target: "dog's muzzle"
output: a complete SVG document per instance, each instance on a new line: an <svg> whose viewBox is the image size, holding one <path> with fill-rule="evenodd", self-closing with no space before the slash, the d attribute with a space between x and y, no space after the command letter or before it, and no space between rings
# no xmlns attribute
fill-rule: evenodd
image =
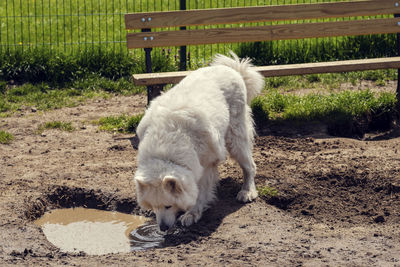
<svg viewBox="0 0 400 267"><path fill-rule="evenodd" d="M166 224L164 222L160 222L162 223L159 225L160 230L164 232L168 230L170 227Z"/></svg>

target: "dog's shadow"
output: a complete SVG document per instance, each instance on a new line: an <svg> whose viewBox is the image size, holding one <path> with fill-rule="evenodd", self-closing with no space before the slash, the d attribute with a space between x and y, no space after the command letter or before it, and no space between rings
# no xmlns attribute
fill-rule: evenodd
<svg viewBox="0 0 400 267"><path fill-rule="evenodd" d="M178 227L165 236L164 245L166 247L176 246L182 244L186 244L204 237L209 236L218 229L224 218L240 209L245 204L239 203L236 199L236 195L240 189L241 185L242 184L229 177L220 181L218 188L218 199L209 209L204 212L202 217L199 222L189 227Z"/></svg>

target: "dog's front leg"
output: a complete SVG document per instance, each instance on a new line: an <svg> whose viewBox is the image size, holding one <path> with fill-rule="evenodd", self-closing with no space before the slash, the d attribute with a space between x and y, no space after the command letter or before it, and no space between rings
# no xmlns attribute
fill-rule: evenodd
<svg viewBox="0 0 400 267"><path fill-rule="evenodd" d="M191 209L184 214L180 217L180 221L183 226L187 227L195 223L201 218L202 214L202 209L196 205L196 206Z"/></svg>
<svg viewBox="0 0 400 267"><path fill-rule="evenodd" d="M206 193L202 190L200 190L198 200L197 198L196 204L195 206L181 216L180 220L182 225L186 227L198 222L198 221L201 217L204 210L208 207L208 203L206 197Z"/></svg>
<svg viewBox="0 0 400 267"><path fill-rule="evenodd" d="M215 200L216 196L215 195L216 185L218 181L218 169L217 164L215 164L205 169L202 177L199 182L199 194L195 206L191 208L191 209L181 216L180 221L183 226L189 226L193 224L198 222L202 215L203 211L207 209L210 203Z"/></svg>

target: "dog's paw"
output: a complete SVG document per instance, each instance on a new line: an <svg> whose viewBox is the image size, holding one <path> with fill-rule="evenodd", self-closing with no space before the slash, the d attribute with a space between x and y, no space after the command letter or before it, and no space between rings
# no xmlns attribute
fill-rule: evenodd
<svg viewBox="0 0 400 267"><path fill-rule="evenodd" d="M201 213L193 211L188 211L180 217L180 221L183 226L187 227L197 222L201 217Z"/></svg>
<svg viewBox="0 0 400 267"><path fill-rule="evenodd" d="M236 197L238 201L246 203L246 202L250 202L257 198L258 194L256 190L241 190L237 195L237 197Z"/></svg>

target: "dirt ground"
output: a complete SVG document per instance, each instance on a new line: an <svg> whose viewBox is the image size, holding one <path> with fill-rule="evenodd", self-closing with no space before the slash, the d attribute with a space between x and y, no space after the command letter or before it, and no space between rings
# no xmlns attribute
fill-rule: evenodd
<svg viewBox="0 0 400 267"><path fill-rule="evenodd" d="M229 160L220 167L221 182L218 190L219 200L203 217L198 224L167 236L164 248L121 254L98 256L62 253L47 241L41 231L32 221L42 215L45 211L61 207L81 206L139 214L143 214L135 204L135 192L132 180L136 165L137 150L133 146L132 135L115 134L99 131L92 121L103 116L140 113L145 109L145 95L124 97L119 96L108 99L93 100L81 106L45 112L36 112L30 109L22 110L13 116L0 119L0 128L14 134L15 140L9 145L0 145L0 265L73 265L194 266L341 266L400 266L400 134L397 129L388 133L371 135L361 140L329 136L322 125L270 129L260 134L256 139L254 155L258 170L256 178L257 185L275 187L279 192L277 196L258 198L255 202L244 205L236 202L235 197L241 184L241 170L233 161ZM36 131L41 123L55 120L72 122L76 129L72 132L47 130L40 134Z"/></svg>

